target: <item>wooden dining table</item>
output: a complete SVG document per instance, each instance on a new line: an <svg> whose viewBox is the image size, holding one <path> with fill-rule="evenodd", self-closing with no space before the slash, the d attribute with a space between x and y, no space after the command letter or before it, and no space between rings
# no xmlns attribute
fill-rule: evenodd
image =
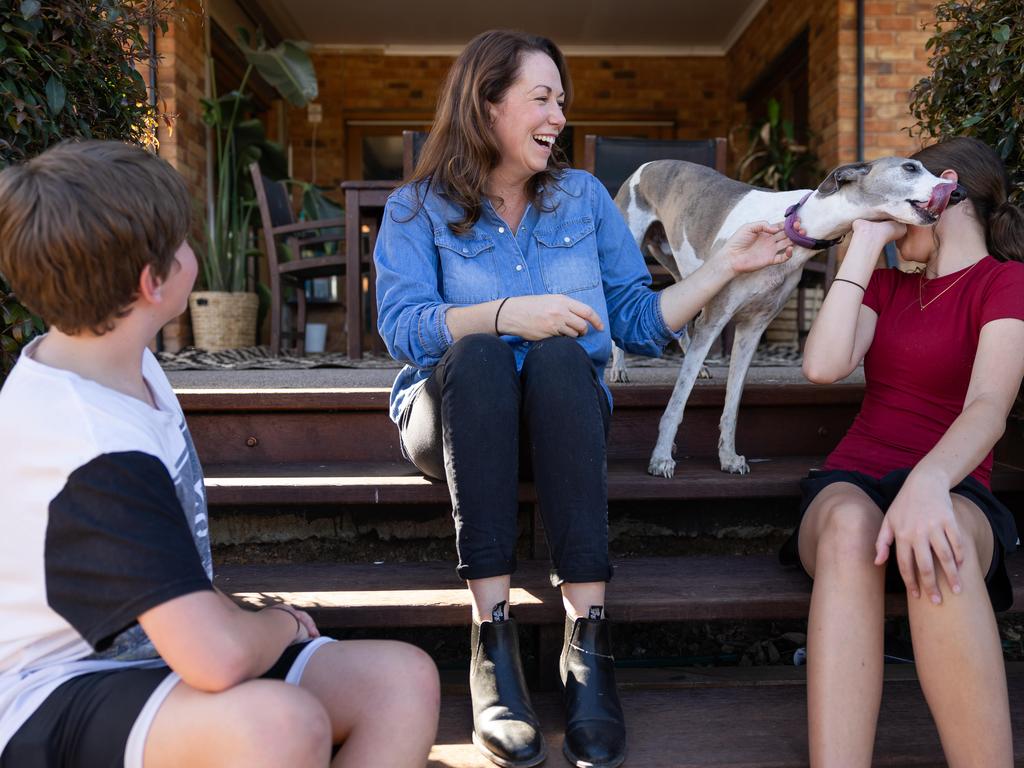
<svg viewBox="0 0 1024 768"><path fill-rule="evenodd" d="M342 182L340 186L345 198L346 278L346 312L348 329L347 338L347 354L350 359L359 359L363 356L362 333L363 305L360 238L362 224L365 219L371 217L379 218L389 195L402 182L394 180L354 180ZM374 245L376 227L372 227L369 246L371 259Z"/></svg>

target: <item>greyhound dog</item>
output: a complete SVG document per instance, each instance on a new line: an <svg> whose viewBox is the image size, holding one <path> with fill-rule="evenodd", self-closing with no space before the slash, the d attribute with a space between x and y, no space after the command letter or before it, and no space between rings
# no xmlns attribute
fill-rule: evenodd
<svg viewBox="0 0 1024 768"><path fill-rule="evenodd" d="M786 231L795 246L789 261L736 277L705 306L698 317L670 400L660 421L658 438L649 463L649 474L667 477L674 475L673 444L688 398L709 349L729 321L736 321L724 406L720 422L719 458L722 471L744 474L750 471L747 461L734 450L738 408L747 370L765 328L780 312L799 280L804 263L817 252L841 241L856 219L891 220L917 225L933 225L952 197L955 202L961 193L956 184L931 175L917 160L888 157L873 161L839 166L815 189L777 192L755 188L725 177L710 168L682 161L664 160L646 163L636 170L619 191L615 200L639 246L654 223L663 225L668 247L649 249L679 282L692 273L744 223L760 220L771 222L785 221ZM611 376L623 376L621 351L615 350ZM799 217L804 234L794 227Z"/></svg>

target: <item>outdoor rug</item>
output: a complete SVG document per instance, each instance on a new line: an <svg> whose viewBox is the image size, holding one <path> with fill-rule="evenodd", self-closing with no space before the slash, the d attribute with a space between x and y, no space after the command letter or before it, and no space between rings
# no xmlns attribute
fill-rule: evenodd
<svg viewBox="0 0 1024 768"><path fill-rule="evenodd" d="M196 370L220 370L344 368L379 369L396 368L401 366L385 354L368 353L361 359L352 360L342 353L311 354L302 356L291 354L272 355L268 345L217 352L211 352L190 348L174 354L162 352L156 355L161 365L167 371ZM756 353L751 365L760 367L777 366L798 366L802 363L798 347L791 345L762 345ZM662 358L651 358L627 354L627 367L674 367L680 364L681 354L677 349L670 347ZM712 356L705 360L707 366L727 366L729 361L728 356Z"/></svg>

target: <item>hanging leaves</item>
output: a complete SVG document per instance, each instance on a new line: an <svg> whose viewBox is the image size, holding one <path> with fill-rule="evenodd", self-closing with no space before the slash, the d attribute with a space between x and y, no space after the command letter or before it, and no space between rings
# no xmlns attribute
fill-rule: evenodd
<svg viewBox="0 0 1024 768"><path fill-rule="evenodd" d="M918 82L911 92L911 111L917 121L914 131L925 136L940 138L962 135L974 136L993 146L1006 163L1014 188L1010 198L1024 203L1024 137L1020 134L1024 119L1024 14L1021 0L945 0L937 5L935 32L926 45L931 54L929 61L932 75Z"/></svg>
<svg viewBox="0 0 1024 768"><path fill-rule="evenodd" d="M145 31L151 21L163 25L169 14L175 13L173 0L91 0L45 3L36 0L0 1L0 169L36 155L67 137L123 139L155 147L156 112L149 104L145 84L135 65L149 57ZM43 323L19 303L0 274L0 384L23 346L44 329Z"/></svg>

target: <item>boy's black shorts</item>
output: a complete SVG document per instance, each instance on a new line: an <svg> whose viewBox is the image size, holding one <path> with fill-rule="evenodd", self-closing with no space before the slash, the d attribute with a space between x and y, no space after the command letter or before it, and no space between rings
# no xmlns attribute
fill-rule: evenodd
<svg viewBox="0 0 1024 768"><path fill-rule="evenodd" d="M0 757L0 768L141 768L146 734L160 704L179 679L166 667L102 671L80 675L64 683L53 692L12 737ZM282 680L297 684L308 660L322 643L318 640L289 646L276 663L262 678Z"/></svg>
<svg viewBox="0 0 1024 768"><path fill-rule="evenodd" d="M1005 561L1005 554L1016 550L1018 536L1013 515L983 484L971 477L967 477L950 491L973 502L984 514L992 527L994 542L992 561L986 574L985 581L994 610L1007 611L1013 605L1013 592ZM801 566L798 548L798 535L804 514L816 496L828 486L838 482L851 483L865 492L884 514L902 487L911 470L901 469L889 473L879 479L859 472L846 470L813 470L800 483L802 495L799 520L793 533L778 554L783 565ZM886 592L899 592L905 589L895 556L890 556L887 562L886 577Z"/></svg>

